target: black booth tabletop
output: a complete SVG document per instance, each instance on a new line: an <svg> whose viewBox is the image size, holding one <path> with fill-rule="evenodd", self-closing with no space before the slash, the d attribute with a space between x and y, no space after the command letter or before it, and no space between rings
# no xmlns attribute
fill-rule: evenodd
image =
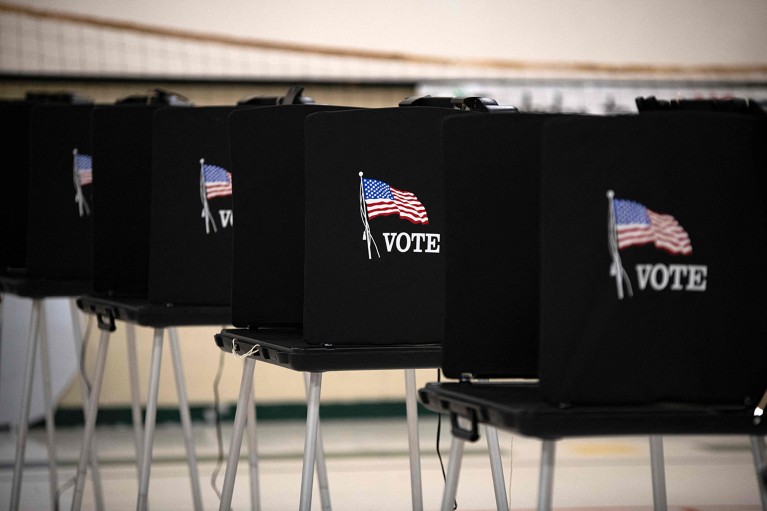
<svg viewBox="0 0 767 511"><path fill-rule="evenodd" d="M241 355L249 352L254 345L258 345L258 350L249 356L252 358L298 371L325 372L329 371L428 368L437 368L441 365L442 350L440 344L366 345L327 345L311 344L305 341L302 331L297 329L275 329L268 330L226 329L215 335L215 342L222 351L232 353L235 345L234 354Z"/></svg>
<svg viewBox="0 0 767 511"><path fill-rule="evenodd" d="M57 297L72 297L81 295L90 292L93 286L89 280L64 279L51 279L43 277L32 277L24 275L10 274L2 274L0 277L0 290L22 297L33 298L31 299Z"/></svg>
<svg viewBox="0 0 767 511"><path fill-rule="evenodd" d="M102 317L134 323L143 326L158 328L185 326L224 325L230 324L231 310L230 306L218 306L194 305L172 306L150 303L146 298L87 295L78 298L77 303L78 307L85 312L95 314Z"/></svg>
<svg viewBox="0 0 767 511"><path fill-rule="evenodd" d="M439 413L451 413L526 436L547 439L578 436L660 435L767 434L767 421L754 421L754 406L667 403L631 405L561 406L545 401L541 398L539 386L534 382L516 383L502 382L484 383L443 382L428 384L419 390L420 401L426 408Z"/></svg>

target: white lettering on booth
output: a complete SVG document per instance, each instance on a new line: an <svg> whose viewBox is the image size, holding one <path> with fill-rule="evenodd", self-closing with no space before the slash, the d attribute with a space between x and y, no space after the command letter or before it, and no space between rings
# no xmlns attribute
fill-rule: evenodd
<svg viewBox="0 0 767 511"><path fill-rule="evenodd" d="M648 264L640 264L635 266L640 291L646 289L648 285L654 290L659 291L663 290L667 288L674 291L705 291L707 282L707 266L703 265L682 265L674 264L670 265L658 264L654 265Z"/></svg>
<svg viewBox="0 0 767 511"><path fill-rule="evenodd" d="M226 228L228 226L233 224L233 210L219 210L219 213L221 221L222 227Z"/></svg>
<svg viewBox="0 0 767 511"><path fill-rule="evenodd" d="M394 248L401 253L411 252L418 253L439 253L440 249L440 234L430 233L408 233L402 232L400 233L383 233L387 251L391 253Z"/></svg>

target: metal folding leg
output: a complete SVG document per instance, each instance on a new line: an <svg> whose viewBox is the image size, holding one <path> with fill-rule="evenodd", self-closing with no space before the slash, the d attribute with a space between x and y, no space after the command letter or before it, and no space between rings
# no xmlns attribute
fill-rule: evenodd
<svg viewBox="0 0 767 511"><path fill-rule="evenodd" d="M101 330L91 391L89 397L80 456L78 465L71 509L74 511L79 511L82 507L83 494L88 462L91 457L95 425L98 412L98 403L102 386L110 333L108 330Z"/></svg>
<svg viewBox="0 0 767 511"><path fill-rule="evenodd" d="M255 389L251 389L253 397L249 402L247 409L247 415L246 424L248 439L248 452L251 498L251 511L260 511L260 480L258 456L258 450L255 399Z"/></svg>
<svg viewBox="0 0 767 511"><path fill-rule="evenodd" d="M485 426L484 429L487 441L488 449L490 460L492 477L497 510L500 511L509 511L508 496L506 490L497 429L491 426Z"/></svg>
<svg viewBox="0 0 767 511"><path fill-rule="evenodd" d="M170 344L179 403L179 412L182 425L185 446L194 506L195 511L200 511L203 509L199 474L196 457L196 453L193 434L192 423L186 391L186 387L179 345L177 328L169 328Z"/></svg>
<svg viewBox="0 0 767 511"><path fill-rule="evenodd" d="M332 508L330 501L329 482L326 466L325 456L322 437L322 432L319 423L319 410L317 416L317 427L316 440L315 463L317 476L318 486L320 493L321 506L323 511L330 511ZM304 373L304 380L308 404L310 400L310 394L311 380L310 373ZM316 406L319 407L319 401Z"/></svg>
<svg viewBox="0 0 767 511"><path fill-rule="evenodd" d="M465 440L454 435L452 437L448 464L448 468L441 506L441 511L451 511L455 502L464 449L465 445Z"/></svg>
<svg viewBox="0 0 767 511"><path fill-rule="evenodd" d="M131 393L131 404L132 420L134 436L134 445L136 460L137 480L140 474L140 468L142 464L143 428L143 422L138 373L137 352L135 334L135 326L129 322L126 326L126 343L128 359L129 382Z"/></svg>
<svg viewBox="0 0 767 511"><path fill-rule="evenodd" d="M649 439L650 444L653 499L654 511L666 511L667 507L665 476L665 466L663 448L663 441L662 436L656 435L651 435Z"/></svg>
<svg viewBox="0 0 767 511"><path fill-rule="evenodd" d="M29 339L27 343L27 358L24 370L24 385L22 390L21 409L19 416L18 433L16 440L16 457L14 463L10 510L14 511L18 509L21 501L21 485L29 428L29 411L32 399L32 387L34 382L35 368L35 361L37 357L37 347L41 346L41 363L43 375L43 389L46 413L45 423L47 436L48 454L48 462L51 499L51 506L55 505L57 484L55 452L53 434L53 421L51 411L51 400L50 377L48 362L47 343L42 339L45 319L42 299L33 299L29 323Z"/></svg>
<svg viewBox="0 0 767 511"><path fill-rule="evenodd" d="M234 485L242 442L242 438L246 420L248 407L252 406L251 394L252 394L253 377L255 366L255 360L250 358L245 358L244 363L239 395L236 408L224 480L219 508L220 511L230 511Z"/></svg>
<svg viewBox="0 0 767 511"><path fill-rule="evenodd" d="M486 425L483 427L486 436L490 461L496 505L497 511L508 511L509 507L504 476L497 429L491 426ZM481 382L487 382L487 379L480 379Z"/></svg>
<svg viewBox="0 0 767 511"><path fill-rule="evenodd" d="M767 511L767 449L764 437L752 435L750 437L757 478L757 481L760 492L761 503L763 511Z"/></svg>
<svg viewBox="0 0 767 511"><path fill-rule="evenodd" d="M497 510L508 511L508 503L504 480L497 430L493 427L485 426L485 432L487 439ZM451 443L448 471L441 509L445 511L452 510L455 501L465 442L463 438L453 435Z"/></svg>
<svg viewBox="0 0 767 511"><path fill-rule="evenodd" d="M51 376L49 354L50 356L47 334L45 308L44 304L41 304L38 320L40 324L39 331L39 342L45 413L46 439L48 459L49 482L50 498L53 507L58 500L58 484L56 454L55 427L54 414L55 410L55 406L52 394Z"/></svg>
<svg viewBox="0 0 767 511"><path fill-rule="evenodd" d="M415 369L405 369L406 396L406 412L408 428L408 437L410 458L411 490L412 507L413 511L423 511L423 506L422 486L420 456L420 448L418 428L418 419L416 387L415 373Z"/></svg>
<svg viewBox="0 0 767 511"><path fill-rule="evenodd" d="M91 456L89 462L96 509L101 510L105 509L102 483L101 480L96 447L91 452ZM75 345L75 353L78 360L82 360L84 339L80 321L80 315L76 303L76 299L72 298L70 301L70 309ZM84 417L87 413L88 408L89 392L88 385L81 366L78 376L80 387L83 411Z"/></svg>
<svg viewBox="0 0 767 511"><path fill-rule="evenodd" d="M315 465L319 424L319 409L322 373L313 372L309 374L309 385L307 393L307 416L301 486L299 508L300 511L309 511L311 506L313 479L313 474Z"/></svg>
<svg viewBox="0 0 767 511"><path fill-rule="evenodd" d="M151 468L152 453L156 416L163 343L163 329L157 327L154 331L150 373L149 392L147 402L144 432L144 443L139 474L139 484L137 506L137 510L142 511L147 509L148 503L148 491Z"/></svg>
<svg viewBox="0 0 767 511"><path fill-rule="evenodd" d="M553 489L556 441L552 440L543 440L542 445L542 450L540 466L540 475L539 484L538 503L537 507L538 511L551 511L553 500Z"/></svg>

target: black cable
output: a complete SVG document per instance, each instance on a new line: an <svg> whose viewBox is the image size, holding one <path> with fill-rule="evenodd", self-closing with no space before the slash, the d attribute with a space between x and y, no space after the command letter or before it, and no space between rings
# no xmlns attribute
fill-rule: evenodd
<svg viewBox="0 0 767 511"><path fill-rule="evenodd" d="M224 456L220 407L219 386L223 371L225 354L222 350L219 355L219 364L214 383L214 412L217 443L218 453L216 465L211 477L211 485L219 500L221 500L221 493L216 486L216 480L220 471L223 462Z"/></svg>
<svg viewBox="0 0 767 511"><path fill-rule="evenodd" d="M78 367L87 392L87 395L90 396L91 390L91 385L85 366L85 360L88 342L92 326L92 315L89 315L86 325L86 331L83 337L81 347Z"/></svg>
<svg viewBox="0 0 767 511"><path fill-rule="evenodd" d="M438 416L437 430L436 437L436 450L440 465L443 477L443 482L444 480L446 484L446 474L440 448L441 424L442 420L442 416L441 412ZM440 374L441 376L441 371L439 368L437 371L437 382L441 381ZM454 500L454 505L453 510L455 511L458 507L457 500L458 499Z"/></svg>

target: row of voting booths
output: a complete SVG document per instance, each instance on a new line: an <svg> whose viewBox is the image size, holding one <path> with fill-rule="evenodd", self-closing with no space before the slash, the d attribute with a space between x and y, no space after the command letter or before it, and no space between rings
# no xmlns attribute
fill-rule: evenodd
<svg viewBox="0 0 767 511"><path fill-rule="evenodd" d="M767 214L764 195L767 166L767 114L749 99L681 100L637 99L637 113L606 116L528 113L485 98L411 97L388 109L316 104L296 86L279 98L245 98L238 105L201 107L163 90L105 105L67 101L8 101L0 108L17 116L16 167L30 171L15 173L28 218L3 223L3 254L3 291L32 297L73 296L80 310L96 318L101 334L90 394L84 399L85 429L71 509L81 508L86 475L99 470L93 436L109 335L122 323L155 328L149 391L143 422L138 397L133 400L139 482L138 509L148 507L159 367L164 331L170 332L195 510L202 507L179 349L230 353L245 362L219 508L230 509L243 435L257 436L252 391L255 362L274 364L307 375L307 423L299 509L311 507L315 465L323 507L331 504L318 418L322 375L333 371L405 369L413 509L422 509L416 404L450 418L453 441L441 508L453 509L464 443L487 433L498 509L508 509L495 432L497 428L542 439L539 510L552 509L555 441L572 436L645 435L650 439L654 508L666 509L662 435L732 434L750 437L762 507L767 510L764 396L767 389L766 299ZM179 345L176 326L210 325L210 346ZM447 378L416 390L413 370L438 367ZM259 506L257 453L251 451L251 506ZM23 437L19 442L12 508L17 508L23 461Z"/></svg>

